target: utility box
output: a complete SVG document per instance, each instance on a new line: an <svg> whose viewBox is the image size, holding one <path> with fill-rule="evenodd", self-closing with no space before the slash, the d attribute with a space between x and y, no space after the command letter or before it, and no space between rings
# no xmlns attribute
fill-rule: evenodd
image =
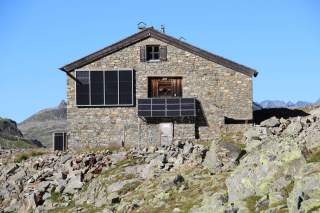
<svg viewBox="0 0 320 213"><path fill-rule="evenodd" d="M56 151L56 150L63 151L67 150L68 146L67 140L67 136L66 132L54 132L53 135L53 150Z"/></svg>

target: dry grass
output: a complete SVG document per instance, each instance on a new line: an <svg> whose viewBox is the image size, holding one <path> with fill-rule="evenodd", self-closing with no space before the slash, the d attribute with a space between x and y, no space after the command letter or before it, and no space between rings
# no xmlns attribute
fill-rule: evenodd
<svg viewBox="0 0 320 213"><path fill-rule="evenodd" d="M39 156L44 154L48 153L48 150L44 149L30 149L32 150L27 150L16 154L14 157L14 162L19 163L30 158L31 157Z"/></svg>

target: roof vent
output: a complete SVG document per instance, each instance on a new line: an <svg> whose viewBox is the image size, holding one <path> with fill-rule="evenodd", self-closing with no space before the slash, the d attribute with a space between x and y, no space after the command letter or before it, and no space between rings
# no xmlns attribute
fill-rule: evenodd
<svg viewBox="0 0 320 213"><path fill-rule="evenodd" d="M162 24L160 27L162 33L165 33L165 26Z"/></svg>
<svg viewBox="0 0 320 213"><path fill-rule="evenodd" d="M146 27L146 23L142 22L140 22L136 25L138 25L138 29L140 30L144 30Z"/></svg>

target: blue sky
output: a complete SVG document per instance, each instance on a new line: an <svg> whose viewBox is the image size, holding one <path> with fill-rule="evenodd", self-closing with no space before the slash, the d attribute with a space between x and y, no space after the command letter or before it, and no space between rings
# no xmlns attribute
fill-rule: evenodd
<svg viewBox="0 0 320 213"><path fill-rule="evenodd" d="M293 0L272 0L264 1L260 0L188 1L163 0L159 1L120 1L92 0L88 1L74 0L37 0L1 0L0 5L0 89L1 93L0 116L12 118L20 122L38 110L57 105L61 100L66 98L66 76L57 69L65 64L119 40L137 31L137 23L142 21L159 29L161 24L165 24L167 33L177 37L183 36L188 42L210 51L258 70L260 75L254 80L254 100L259 101L267 99L279 99L287 101L295 101L299 100L314 101L319 98L320 76L320 2L316 0L297 1Z"/></svg>

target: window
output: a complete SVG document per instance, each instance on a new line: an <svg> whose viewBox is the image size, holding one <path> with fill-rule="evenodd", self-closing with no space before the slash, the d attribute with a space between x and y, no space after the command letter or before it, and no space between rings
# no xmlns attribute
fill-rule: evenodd
<svg viewBox="0 0 320 213"><path fill-rule="evenodd" d="M146 48L147 61L154 60L159 60L160 58L160 56L159 45L148 45Z"/></svg>
<svg viewBox="0 0 320 213"><path fill-rule="evenodd" d="M129 106L134 104L133 89L133 70L111 70L109 71L76 71L76 77L78 81L76 84L76 105L81 106Z"/></svg>
<svg viewBox="0 0 320 213"><path fill-rule="evenodd" d="M148 96L151 97L182 97L182 78L180 77L150 77L148 83Z"/></svg>

